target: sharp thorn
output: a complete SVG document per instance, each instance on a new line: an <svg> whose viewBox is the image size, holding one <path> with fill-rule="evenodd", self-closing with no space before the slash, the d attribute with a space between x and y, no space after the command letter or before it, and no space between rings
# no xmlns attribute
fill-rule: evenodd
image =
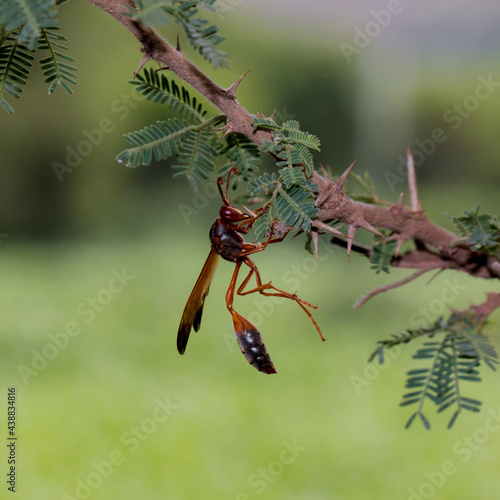
<svg viewBox="0 0 500 500"><path fill-rule="evenodd" d="M248 70L235 82L226 90L227 95L232 98L236 100L236 90L244 78L249 72L251 70Z"/></svg>
<svg viewBox="0 0 500 500"><path fill-rule="evenodd" d="M403 202L404 194L402 191L398 199L398 202L396 204L397 206L402 208L403 206Z"/></svg>
<svg viewBox="0 0 500 500"><path fill-rule="evenodd" d="M348 224L347 237L348 239L347 244L347 253L348 263L350 259L350 255L355 234L356 230L357 230L358 226L354 224L350 224L349 226Z"/></svg>
<svg viewBox="0 0 500 500"><path fill-rule="evenodd" d="M315 231L314 230L311 234L315 249L316 257L319 261L319 254L318 237L318 233Z"/></svg>
<svg viewBox="0 0 500 500"><path fill-rule="evenodd" d="M323 175L325 179L329 179L328 173L327 172L322 163L320 163L320 166L322 170Z"/></svg>
<svg viewBox="0 0 500 500"><path fill-rule="evenodd" d="M148 54L144 54L142 57L137 69L134 74L132 80L134 80L142 68L148 61L152 59Z"/></svg>
<svg viewBox="0 0 500 500"><path fill-rule="evenodd" d="M397 246L394 255L396 258L399 254L399 252L401 248L405 241L403 238L398 238L397 241Z"/></svg>
<svg viewBox="0 0 500 500"><path fill-rule="evenodd" d="M409 148L407 151L407 161L408 183L410 199L410 207L412 211L416 212L423 211L421 206L418 198L418 194L415 168L414 161L412 153Z"/></svg>
<svg viewBox="0 0 500 500"><path fill-rule="evenodd" d="M357 161L357 159L355 159L351 164L345 171L341 176L336 183L337 185L338 186L342 188L344 184L346 179L353 167Z"/></svg>
<svg viewBox="0 0 500 500"><path fill-rule="evenodd" d="M214 130L223 130L225 131L222 137L223 138L227 136L229 134L233 132L234 132L234 128L230 121L225 125L217 128Z"/></svg>
<svg viewBox="0 0 500 500"><path fill-rule="evenodd" d="M332 227L325 223L321 221L317 220L313 220L312 223L313 227L324 230L324 231L328 232L342 236L344 236L344 234L336 229L336 228Z"/></svg>

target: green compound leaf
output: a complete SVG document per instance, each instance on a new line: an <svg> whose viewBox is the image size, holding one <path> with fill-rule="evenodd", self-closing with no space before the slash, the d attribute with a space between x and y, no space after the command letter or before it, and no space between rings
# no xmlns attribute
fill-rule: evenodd
<svg viewBox="0 0 500 500"><path fill-rule="evenodd" d="M117 161L124 163L129 167L136 167L142 165L149 165L154 157L158 161L177 155L183 147L183 142L190 133L194 133L197 127L184 120L175 118L165 121L157 121L156 124L148 126L141 130L127 134L123 137L133 146L124 151L117 156Z"/></svg>
<svg viewBox="0 0 500 500"><path fill-rule="evenodd" d="M232 167L236 167L239 173L239 177L246 181L252 180L255 174L259 169L261 162L260 150L257 145L244 135L235 133L231 133L226 137L225 146L221 151L221 155L226 157L227 161L226 165L222 167L221 171L227 171Z"/></svg>
<svg viewBox="0 0 500 500"><path fill-rule="evenodd" d="M13 113L13 109L4 97L7 94L16 99L18 99L28 78L34 57L32 50L28 50L20 44L20 31L15 31L1 39L0 52L0 102L4 108L9 113Z"/></svg>
<svg viewBox="0 0 500 500"><path fill-rule="evenodd" d="M211 143L212 137L211 131L206 129L197 129L187 134L182 141L182 147L177 156L180 163L172 166L177 170L173 177L186 177L194 190L205 183L211 176L215 169L216 157L216 153Z"/></svg>
<svg viewBox="0 0 500 500"><path fill-rule="evenodd" d="M196 16L201 8L213 12L221 12L215 0L196 1L190 0L132 0L137 10L130 9L128 14L133 18L141 21L152 28L156 28L174 23L181 25L191 46L203 57L212 63L214 68L223 67L228 67L227 54L215 47L225 40L218 34L219 30L217 26L209 24L208 20Z"/></svg>
<svg viewBox="0 0 500 500"><path fill-rule="evenodd" d="M393 240L388 241L385 238L382 242L377 244L373 246L373 251L370 258L371 269L375 270L377 274L383 272L389 274L390 270L390 263L395 252L397 247L397 241Z"/></svg>
<svg viewBox="0 0 500 500"><path fill-rule="evenodd" d="M173 111L178 113L186 119L200 123L205 121L205 116L207 112L195 96L191 97L190 92L183 86L179 86L174 79L169 80L166 76L152 69L145 69L142 74L138 74L134 80L130 82L134 87L150 101L161 104L167 104Z"/></svg>
<svg viewBox="0 0 500 500"><path fill-rule="evenodd" d="M71 86L76 84L76 77L77 68L67 63L73 61L72 57L62 52L68 50L65 44L61 43L67 41L66 37L56 31L60 28L49 28L41 30L41 34L38 43L38 50L49 51L49 56L39 61L45 77L45 82L50 84L48 91L51 95L60 84L68 93L73 94Z"/></svg>
<svg viewBox="0 0 500 500"><path fill-rule="evenodd" d="M464 211L464 215L459 217L451 217L452 222L455 224L462 237L466 238L468 243L474 251L478 251L488 255L500 253L500 219L495 215L485 213L479 215L479 206L469 211Z"/></svg>
<svg viewBox="0 0 500 500"><path fill-rule="evenodd" d="M0 32L10 33L16 30L18 43L25 46L29 50L34 50L37 41L41 34L42 28L52 28L56 26L57 22L55 16L57 11L52 0L3 0L0 3Z"/></svg>
<svg viewBox="0 0 500 500"><path fill-rule="evenodd" d="M380 363L384 360L384 350L404 343L408 343L422 336L431 337L414 353L413 358L428 365L407 371L406 387L408 391L403 395L400 407L418 405L417 410L411 416L406 425L407 429L418 415L426 430L430 428L430 424L423 412L424 403L429 402L435 405L438 414L450 408L455 408L448 423L448 428L452 427L462 410L478 412L482 403L477 399L463 396L463 383L482 381L479 370L482 361L487 366L494 370L499 362L498 355L494 347L486 337L477 333L477 327L473 316L453 313L446 321L441 318L431 325L413 330L408 330L400 335L394 335L391 339L379 342L380 345L370 357L370 361L377 357Z"/></svg>

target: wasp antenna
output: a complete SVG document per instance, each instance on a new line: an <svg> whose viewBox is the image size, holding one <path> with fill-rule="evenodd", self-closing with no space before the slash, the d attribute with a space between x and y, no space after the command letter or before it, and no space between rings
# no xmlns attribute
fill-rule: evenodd
<svg viewBox="0 0 500 500"><path fill-rule="evenodd" d="M222 178L218 176L217 181L217 186L222 200L225 205L229 205L229 202L227 198L227 192L226 195L225 197L222 188L222 186L224 182Z"/></svg>
<svg viewBox="0 0 500 500"><path fill-rule="evenodd" d="M230 205L228 194L228 191L230 182L230 178L232 174L238 174L238 172L237 168L233 166L234 167L231 167L228 173L227 181L226 185L225 194L225 198L223 198L223 199L227 205Z"/></svg>

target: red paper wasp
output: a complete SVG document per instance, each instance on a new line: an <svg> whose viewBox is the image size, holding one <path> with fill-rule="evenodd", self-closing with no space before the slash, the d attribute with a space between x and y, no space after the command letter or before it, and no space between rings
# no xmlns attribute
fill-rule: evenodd
<svg viewBox="0 0 500 500"><path fill-rule="evenodd" d="M222 188L224 181L220 176L217 180L218 187L223 203L218 217L210 229L211 250L186 304L179 326L177 341L177 347L180 354L184 354L192 326L196 332L200 327L204 303L220 257L236 264L235 269L225 296L226 305L232 317L235 336L242 352L250 364L263 373L277 373L257 328L248 320L235 311L233 307L234 293L242 296L257 292L265 296L277 296L293 300L304 310L315 326L322 340L324 340L318 325L307 308L317 308L292 294L274 287L271 282L263 284L258 270L250 255L264 250L269 244L282 241L288 232L279 237L274 237L274 222L268 238L264 243L245 243L243 236L248 233L257 219L267 211L267 207L260 208L255 212L246 209L247 213L231 204L228 198L228 190L231 174L236 174L237 170L233 166L228 174L225 193ZM236 290L237 277L243 263L251 270ZM257 287L244 291L254 274Z"/></svg>

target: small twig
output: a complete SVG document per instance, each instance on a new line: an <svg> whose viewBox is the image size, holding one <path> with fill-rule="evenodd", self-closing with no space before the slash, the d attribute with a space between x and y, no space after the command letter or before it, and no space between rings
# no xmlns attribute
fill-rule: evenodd
<svg viewBox="0 0 500 500"><path fill-rule="evenodd" d="M470 307L474 314L478 319L481 325L499 306L500 308L500 293L490 292L487 295L487 299L482 303L477 305L473 304Z"/></svg>
<svg viewBox="0 0 500 500"><path fill-rule="evenodd" d="M421 269L412 275L402 280L386 285L378 287L370 291L353 305L354 310L360 307L370 299L376 295L384 292L404 285L410 282L429 271L433 269Z"/></svg>
<svg viewBox="0 0 500 500"><path fill-rule="evenodd" d="M262 145L264 140L272 140L271 132L263 130L254 130L252 124L254 118L234 97L231 92L216 83L189 60L185 56L178 48L171 45L153 29L146 26L139 19L135 19L131 16L124 14L134 7L130 0L87 0L87 2L100 8L116 19L135 36L142 46L141 51L150 59L162 64L182 80L189 84L223 113L231 124L232 131L240 133L248 137L258 145Z"/></svg>

